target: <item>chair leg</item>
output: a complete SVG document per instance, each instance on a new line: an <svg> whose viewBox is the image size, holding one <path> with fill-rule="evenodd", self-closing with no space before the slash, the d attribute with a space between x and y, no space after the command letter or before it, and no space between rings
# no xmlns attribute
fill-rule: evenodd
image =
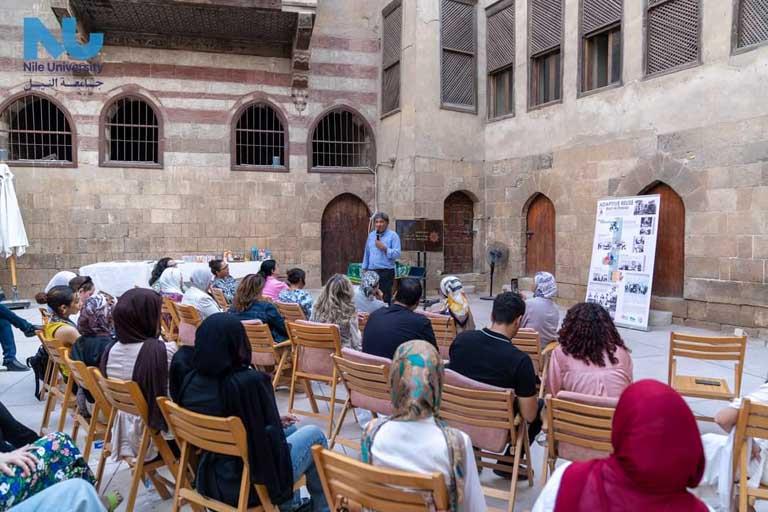
<svg viewBox="0 0 768 512"><path fill-rule="evenodd" d="M329 404L329 413L328 436L332 435L334 423L334 419L336 404L336 391L337 387L338 379L334 378L331 387L331 392Z"/></svg>
<svg viewBox="0 0 768 512"><path fill-rule="evenodd" d="M546 483L548 478L549 458L550 458L548 453L547 451L544 455L543 459L542 470L541 482L542 488Z"/></svg>
<svg viewBox="0 0 768 512"><path fill-rule="evenodd" d="M273 380L273 389L276 389L279 383L284 367L285 361L287 357L287 352L283 351L280 357L277 365L275 369Z"/></svg>
<svg viewBox="0 0 768 512"><path fill-rule="evenodd" d="M71 373L66 383L64 395L62 402L61 411L57 428L59 432L63 431L65 426L66 421L69 410L69 406L73 393L72 394L73 388L74 380Z"/></svg>
<svg viewBox="0 0 768 512"><path fill-rule="evenodd" d="M45 435L49 423L52 410L56 407L57 398L55 392L53 392L54 386L58 386L58 375L54 373L51 380L51 387L48 393L43 417L39 434L41 436Z"/></svg>
<svg viewBox="0 0 768 512"><path fill-rule="evenodd" d="M98 422L96 414L91 416L88 430L86 434L84 450L83 451L83 456L85 461L88 462L90 457L91 450L95 439ZM94 413L96 413L98 409L94 409ZM79 421L75 423L79 425ZM76 440L76 436L72 438Z"/></svg>
<svg viewBox="0 0 768 512"><path fill-rule="evenodd" d="M303 386L304 386L307 397L310 403L310 406L313 413L319 413L319 407L318 409L316 398L315 400L314 392L311 385L313 382L307 379L302 379Z"/></svg>
<svg viewBox="0 0 768 512"><path fill-rule="evenodd" d="M181 453L178 471L175 476L176 480L175 490L173 498L172 512L178 512L181 506L180 490L186 486L186 476L189 447L188 442L183 441L180 449Z"/></svg>
<svg viewBox="0 0 768 512"><path fill-rule="evenodd" d="M518 437L516 441L514 452L513 471L512 475L510 492L508 504L507 512L513 512L515 503L517 482L519 471L519 466L522 448L523 436L528 434L521 428L518 434Z"/></svg>
<svg viewBox="0 0 768 512"><path fill-rule="evenodd" d="M293 366L291 374L291 380L289 394L289 408L288 406L289 413L292 413L294 409L294 403L295 397L297 376L296 375L296 370L297 358L295 358L293 362Z"/></svg>
<svg viewBox="0 0 768 512"><path fill-rule="evenodd" d="M140 446L137 455L136 461L133 468L134 473L132 479L129 495L125 508L126 512L133 512L140 482L144 474L144 459L145 459L149 444L150 436L149 428L145 426L141 439Z"/></svg>
<svg viewBox="0 0 768 512"><path fill-rule="evenodd" d="M523 446L525 457L526 466L527 470L528 482L529 487L533 486L534 475L533 473L532 460L527 430L524 429Z"/></svg>
<svg viewBox="0 0 768 512"><path fill-rule="evenodd" d="M748 461L748 449L742 448L740 456L740 469L739 494L739 512L748 512Z"/></svg>
<svg viewBox="0 0 768 512"><path fill-rule="evenodd" d="M340 432L345 418L347 413L351 407L351 400L352 399L348 398L344 405L340 418L334 431L329 441L329 449L333 450L335 444L335 440Z"/></svg>
<svg viewBox="0 0 768 512"><path fill-rule="evenodd" d="M157 491L162 500L167 500L172 497L162 478L158 475L156 470L151 470L146 474Z"/></svg>
<svg viewBox="0 0 768 512"><path fill-rule="evenodd" d="M160 455L165 464L168 468L172 475L176 475L177 471L178 463L167 442L159 432L151 432L150 436Z"/></svg>

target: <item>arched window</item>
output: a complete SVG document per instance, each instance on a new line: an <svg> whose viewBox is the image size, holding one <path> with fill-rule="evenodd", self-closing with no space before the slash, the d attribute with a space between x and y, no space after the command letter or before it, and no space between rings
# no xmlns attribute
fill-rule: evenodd
<svg viewBox="0 0 768 512"><path fill-rule="evenodd" d="M367 170L373 170L375 158L375 150L372 131L364 118L360 114L343 107L332 110L321 116L312 130L310 167L312 171Z"/></svg>
<svg viewBox="0 0 768 512"><path fill-rule="evenodd" d="M76 151L74 147L72 126L68 114L54 101L41 95L31 93L23 95L8 103L0 114L0 147L7 150L8 160L13 164L56 165L74 166Z"/></svg>
<svg viewBox="0 0 768 512"><path fill-rule="evenodd" d="M234 148L234 153L232 157L232 170L287 170L287 144L288 140L287 125L279 111L263 101L244 106L235 117L236 121L233 134Z"/></svg>
<svg viewBox="0 0 768 512"><path fill-rule="evenodd" d="M134 95L119 96L105 107L102 117L101 164L109 166L121 166L162 167L161 127L158 116L153 106L144 98Z"/></svg>

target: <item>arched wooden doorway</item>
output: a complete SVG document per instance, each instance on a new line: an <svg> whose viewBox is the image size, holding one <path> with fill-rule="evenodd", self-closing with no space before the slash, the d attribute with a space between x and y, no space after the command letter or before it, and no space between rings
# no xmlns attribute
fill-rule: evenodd
<svg viewBox="0 0 768 512"><path fill-rule="evenodd" d="M344 193L333 199L324 210L321 223L321 271L322 283L326 282L328 278L337 273L346 274L348 263L362 262L365 244L367 238L370 213L366 204L358 197L349 193Z"/></svg>
<svg viewBox="0 0 768 512"><path fill-rule="evenodd" d="M659 221L652 291L653 295L664 297L682 297L684 288L684 272L685 258L684 254L685 232L685 207L681 198L669 185L659 182L642 191L643 195L660 194Z"/></svg>
<svg viewBox="0 0 768 512"><path fill-rule="evenodd" d="M555 256L556 252L555 245L555 208L551 200L543 194L538 194L529 202L526 218L526 274L531 276L540 270L555 274Z"/></svg>
<svg viewBox="0 0 768 512"><path fill-rule="evenodd" d="M474 206L473 200L464 192L458 191L449 195L444 202L444 273L470 273L473 269L473 228Z"/></svg>

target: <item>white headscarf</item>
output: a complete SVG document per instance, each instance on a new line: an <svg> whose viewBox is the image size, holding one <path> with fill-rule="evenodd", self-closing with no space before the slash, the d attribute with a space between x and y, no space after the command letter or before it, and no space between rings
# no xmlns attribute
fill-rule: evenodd
<svg viewBox="0 0 768 512"><path fill-rule="evenodd" d="M190 277L190 281L193 286L207 293L210 285L213 279L213 275L211 273L209 269L202 268L198 268L193 271Z"/></svg>
<svg viewBox="0 0 768 512"><path fill-rule="evenodd" d="M163 272L158 280L155 284L158 291L162 293L174 293L182 295L184 293L182 284L183 280L183 275L180 269L173 267L168 267Z"/></svg>
<svg viewBox="0 0 768 512"><path fill-rule="evenodd" d="M466 321L470 313L470 305L463 288L461 281L455 276L446 276L441 280L440 287L440 292L446 299L447 308L459 324L463 325Z"/></svg>
<svg viewBox="0 0 768 512"><path fill-rule="evenodd" d="M77 277L76 273L69 271L61 271L56 273L46 286L44 290L47 294L54 286L68 286L71 279Z"/></svg>

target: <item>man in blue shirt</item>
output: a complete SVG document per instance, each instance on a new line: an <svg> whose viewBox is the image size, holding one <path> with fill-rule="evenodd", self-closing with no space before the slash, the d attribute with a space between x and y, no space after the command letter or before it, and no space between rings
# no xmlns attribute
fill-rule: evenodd
<svg viewBox="0 0 768 512"><path fill-rule="evenodd" d="M400 257L401 251L400 239L396 232L388 230L389 220L388 215L382 212L377 212L374 216L374 224L375 230L369 234L366 244L362 266L363 271L370 270L376 272L379 276L379 286L384 296L384 301L390 304L392 296L392 289L395 277L395 262Z"/></svg>

